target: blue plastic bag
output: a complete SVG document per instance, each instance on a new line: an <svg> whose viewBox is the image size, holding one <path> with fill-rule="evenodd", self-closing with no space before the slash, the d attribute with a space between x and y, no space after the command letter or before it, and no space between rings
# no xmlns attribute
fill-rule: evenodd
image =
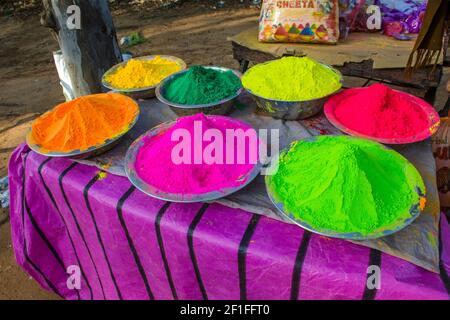
<svg viewBox="0 0 450 320"><path fill-rule="evenodd" d="M377 4L381 10L383 22L383 28L385 33L389 34L389 28L393 26L401 30L401 33L418 33L420 30L427 4L427 0L376 0Z"/></svg>

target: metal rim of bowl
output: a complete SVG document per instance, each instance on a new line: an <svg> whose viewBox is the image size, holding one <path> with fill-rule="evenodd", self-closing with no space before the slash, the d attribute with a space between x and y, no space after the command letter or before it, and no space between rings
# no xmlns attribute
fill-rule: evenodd
<svg viewBox="0 0 450 320"><path fill-rule="evenodd" d="M313 233L333 238L359 241L376 239L394 234L402 230L413 223L420 215L422 211L418 205L415 211L410 209L411 216L401 221L394 227L391 226L396 222L391 223L387 228L391 227L393 229L377 230L371 234L363 235L357 232L345 233L330 230L317 228L298 218L293 217L293 215L285 210L282 202L275 200L275 191L270 187L269 182L271 176L265 176L265 180L266 190L270 200L282 217L295 224ZM371 141L377 143L385 149L394 152L408 164L409 164L417 171L418 175L422 181L424 183L420 173L412 163L402 155L389 147L377 142ZM278 162L280 155L289 151L295 141L271 159L271 162ZM296 141L315 141L318 136L314 136L302 139ZM363 140L362 138L350 136L346 136L348 139ZM419 192L426 193L426 190L415 190L420 197L424 197ZM414 208L416 204L412 204L411 208Z"/></svg>
<svg viewBox="0 0 450 320"><path fill-rule="evenodd" d="M125 135L135 126L138 121L140 116L140 111L139 106L131 97L126 97L132 100L137 106L137 111L135 116L128 126L127 129L118 135L110 139L108 139L103 143L89 148L85 150L76 150L68 152L45 152L46 149L41 147L37 144L33 143L31 135L33 130L30 128L26 136L26 142L29 147L35 152L41 155L49 157L58 157L62 158L69 157L76 157L86 155L100 149L105 147L115 142L120 139ZM51 112L53 109L46 112L47 113Z"/></svg>
<svg viewBox="0 0 450 320"><path fill-rule="evenodd" d="M340 71L324 63L320 62L319 62L321 65L332 71L338 75L339 77L339 81L342 85L338 89L333 92L322 97L306 100L283 100L267 98L263 96L256 94L251 90L247 88L243 85L243 88L249 93L254 96L262 99L271 101L275 102L294 103L302 103L309 102L317 100L325 99L335 94L340 90L342 89L343 83L343 76ZM270 61L268 61L257 65L262 65L270 63L274 61L274 60ZM247 73L251 71L251 67L250 69L246 71L242 77L244 77Z"/></svg>
<svg viewBox="0 0 450 320"><path fill-rule="evenodd" d="M216 102L211 103L207 104L189 105L181 104L173 102L167 99L163 96L161 92L162 88L164 88L172 81L176 78L185 73L189 71L189 69L185 69L173 74L162 81L156 88L155 93L158 100L163 103L172 107L183 109L207 108L216 106L231 101L239 96L244 90L241 81L241 86L237 92L233 95ZM217 66L202 66L205 68L212 69L224 72L229 71L233 72L240 80L243 74L238 71L233 69Z"/></svg>
<svg viewBox="0 0 450 320"><path fill-rule="evenodd" d="M119 67L126 65L129 61L124 61L118 64L117 64L112 67L107 71L106 71L102 77L102 85L107 88L116 92L137 93L144 91L152 90L156 88L161 82L155 85L147 87L126 89L127 88L117 88L113 86L108 82L106 81L106 77L111 74L116 72ZM133 58L131 59L140 60L152 60L158 56L165 59L173 61L179 64L181 68L181 71L186 70L187 64L180 58L174 56L166 55L147 55L149 56L144 56Z"/></svg>
<svg viewBox="0 0 450 320"><path fill-rule="evenodd" d="M243 177L244 183L236 187L232 187L197 195L186 195L176 194L159 191L140 178L135 169L136 157L146 137L153 137L166 131L177 122L175 121L168 121L156 126L139 137L131 144L125 156L125 171L128 178L135 187L146 194L156 199L178 203L188 203L207 202L226 197L248 186L261 172L262 165L259 161L253 166L255 167ZM243 122L243 121L220 115L215 115L212 117L219 117L228 118L226 120Z"/></svg>
<svg viewBox="0 0 450 320"><path fill-rule="evenodd" d="M425 104L423 100L409 93L393 89L393 90L402 94L410 98L412 102L419 106L427 115L431 123L431 124L426 130L419 132L413 136L405 138L379 138L363 134L347 127L336 118L334 113L336 106L334 102L330 100L325 103L324 109L324 113L328 121L335 127L341 131L349 135L370 140L379 142L379 143L395 145L408 144L422 141L427 139L433 135L438 130L440 123L440 118L438 113L432 107L428 108L428 103ZM349 90L358 90L358 91L366 89L366 87L350 88ZM341 93L345 95L345 91Z"/></svg>

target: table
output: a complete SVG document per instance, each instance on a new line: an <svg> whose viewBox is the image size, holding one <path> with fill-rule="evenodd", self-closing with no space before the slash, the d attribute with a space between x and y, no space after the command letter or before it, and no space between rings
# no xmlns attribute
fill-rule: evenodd
<svg viewBox="0 0 450 320"><path fill-rule="evenodd" d="M351 33L347 39L335 45L268 43L258 43L256 28L250 28L228 39L232 43L234 57L240 64L242 73L246 70L250 63L261 63L288 55L304 56L305 55L335 67L341 71L343 75L364 78L370 80L380 80L403 87L408 87L418 90L425 99L432 104L442 76L442 62L446 51L446 47L437 67L434 71L432 67L419 70L410 78L405 76L404 69L414 45L414 41L401 41L376 33Z"/></svg>
<svg viewBox="0 0 450 320"><path fill-rule="evenodd" d="M30 151L27 146L21 145L15 150L10 161L11 221L13 246L17 261L41 286L67 299L324 299L450 299L450 232L449 217L442 214L441 225L441 257L440 274L430 272L397 258L342 240L330 239L272 219L216 204L173 204L151 198L132 187L126 178L101 172L94 167L82 165L67 159L50 159ZM70 266L80 266L81 291L67 289L67 270ZM379 290L369 290L366 284L369 275L368 266L380 266L381 274L381 286Z"/></svg>

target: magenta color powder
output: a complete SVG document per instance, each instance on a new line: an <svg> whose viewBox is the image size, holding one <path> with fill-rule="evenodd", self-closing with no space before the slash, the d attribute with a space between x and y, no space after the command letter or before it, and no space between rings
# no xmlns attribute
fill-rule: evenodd
<svg viewBox="0 0 450 320"><path fill-rule="evenodd" d="M249 147L244 150L245 154L244 164L237 164L237 139L234 139L234 164L227 164L225 152L227 143L223 142L223 164L206 164L203 160L201 164L194 164L194 157L195 147L205 149L211 142L203 142L201 147L191 142L191 164L175 164L171 157L173 149L180 141L172 141L172 133L178 129L186 129L194 138L194 121L201 121L203 132L213 128L219 130L225 138L227 129L235 129L252 130L256 136L256 131L243 122L222 116L206 116L202 114L197 115L179 118L173 126L165 132L157 136L147 138L138 153L135 166L138 176L150 185L166 193L187 194L202 194L227 188L240 186L247 181L242 178L256 166L249 161Z"/></svg>
<svg viewBox="0 0 450 320"><path fill-rule="evenodd" d="M429 128L430 122L427 118L426 112L418 105L412 101L410 96L406 94L392 89L382 84L375 84L367 88L348 89L332 98L337 103L334 112L335 116L343 125L352 130L365 135L380 138L407 138L424 131Z"/></svg>

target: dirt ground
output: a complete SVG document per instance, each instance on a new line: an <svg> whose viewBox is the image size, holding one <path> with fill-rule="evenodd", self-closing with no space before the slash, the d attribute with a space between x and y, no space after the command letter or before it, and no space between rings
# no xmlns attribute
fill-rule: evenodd
<svg viewBox="0 0 450 320"><path fill-rule="evenodd" d="M51 53L58 49L58 45L46 28L40 26L38 15L23 19L0 17L0 82L2 86L0 93L0 177L7 175L7 161L14 148L24 140L24 136L32 121L40 114L64 100ZM239 8L214 10L210 8L186 4L169 10L150 10L139 12L128 12L124 9L116 10L113 15L119 38L136 31L141 31L147 41L129 49L134 55L157 54L168 54L177 56L183 59L189 64L214 64L237 68L237 64L232 57L231 46L225 38L257 24L259 9L243 7ZM7 211L3 209L0 213L0 265L0 299L57 299L56 296L43 290L17 266L11 249L10 226L8 222L2 223L7 217Z"/></svg>

